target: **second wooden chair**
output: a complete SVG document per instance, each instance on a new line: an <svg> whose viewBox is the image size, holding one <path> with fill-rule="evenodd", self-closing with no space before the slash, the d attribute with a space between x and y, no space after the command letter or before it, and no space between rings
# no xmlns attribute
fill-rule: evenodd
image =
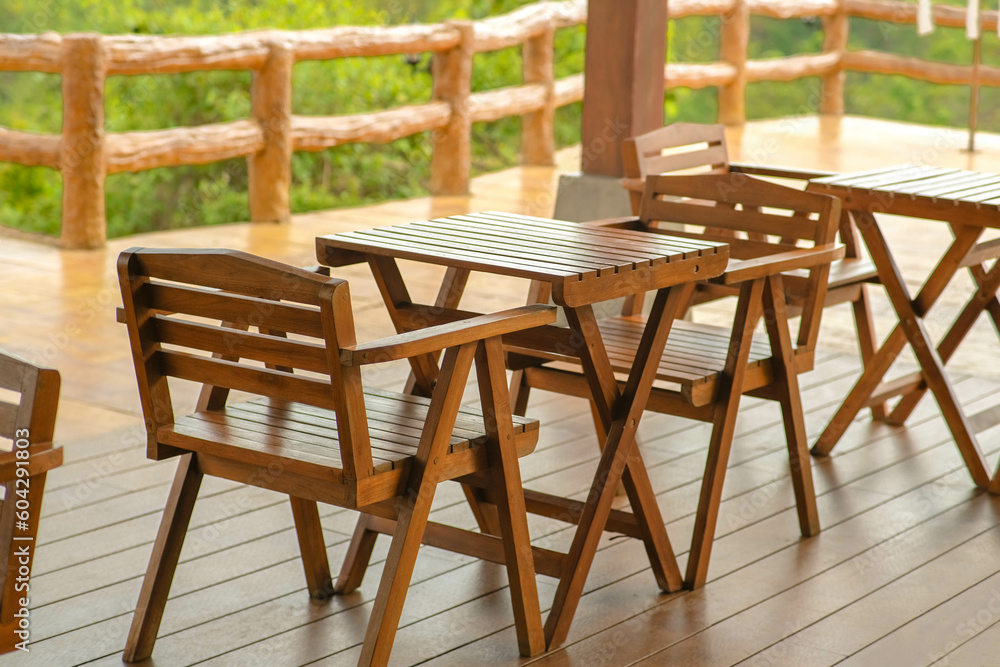
<svg viewBox="0 0 1000 667"><path fill-rule="evenodd" d="M725 173L743 174L804 182L831 173L812 170L736 163L730 162L724 126L720 124L675 123L626 140L623 144L624 186L629 192L634 214L638 215L645 179L650 175L660 174ZM839 222L839 238L845 247L845 257L831 264L824 306L851 303L860 355L866 366L878 348L867 285L879 282L876 266L863 252L860 236L849 214L843 210ZM801 312L803 299L807 297L802 290L802 272L789 274L786 284L786 295L791 315ZM692 305L712 300L727 292L716 287L698 289L692 297ZM884 404L872 405L872 416L878 420L887 417Z"/></svg>
<svg viewBox="0 0 1000 667"><path fill-rule="evenodd" d="M777 401L781 408L801 533L807 537L820 532L797 375L812 368L831 262L843 256L843 247L834 244L841 203L835 198L802 191L740 175L710 174L697 176L648 176L638 217L610 222L608 226L728 242L732 259L727 272L710 283L737 291L738 300L731 328L674 321L646 409L712 423L712 430L685 581L689 589L705 583L741 396L749 395ZM512 350L508 362L516 369L511 394L517 408L525 408L527 391L536 388L589 398L587 381L573 358L551 355L544 359L525 350ZM644 326L640 315L624 315L599 322L615 373L628 373ZM798 335L791 336L785 294L785 273L794 270L805 271ZM693 226L723 230L722 236L693 231ZM755 337L754 330L762 318L766 327L766 338ZM684 224L685 231L659 229L660 223Z"/></svg>

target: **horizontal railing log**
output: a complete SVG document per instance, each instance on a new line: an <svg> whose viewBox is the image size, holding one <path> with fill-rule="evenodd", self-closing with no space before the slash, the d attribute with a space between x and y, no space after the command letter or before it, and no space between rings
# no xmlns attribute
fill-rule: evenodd
<svg viewBox="0 0 1000 667"><path fill-rule="evenodd" d="M435 133L431 165L431 191L435 194L460 194L469 191L471 124L519 116L522 120L522 159L527 165L554 163L554 110L583 99L584 75L554 78L554 35L558 30L586 23L587 0L571 0L531 4L508 14L474 22L456 21L437 24L369 27L345 26L301 31L261 30L214 36L171 36L72 34L0 35L0 71L53 73L63 75L63 133L45 134L0 127L0 161L60 169L65 183L61 241L67 247L95 247L105 243L104 180L108 174L182 165L203 164L241 157L248 159L250 208L252 221L287 220L292 151L318 151L350 143L385 143L430 130ZM887 0L670 0L669 17L718 16L721 48L718 62L666 64L663 74L667 87L718 88L720 122L745 123L745 89L748 83L818 77L822 80L821 113L843 113L844 76L847 71L902 75L939 84L1000 86L1000 67L981 67L974 81L973 68L874 51L846 49L850 16L900 24L916 23L916 4ZM193 72L207 70L249 70L254 73L250 119L149 131L107 132L104 127L104 82L107 77ZM304 116L291 113L291 73L295 62L408 54L432 52L433 91L427 103L341 116ZM821 17L825 34L822 52L761 60L747 58L751 14L781 19ZM524 83L500 89L472 93L471 76L475 53L521 47ZM937 5L931 11L936 26L964 27L965 8ZM998 12L981 12L982 30L996 30Z"/></svg>

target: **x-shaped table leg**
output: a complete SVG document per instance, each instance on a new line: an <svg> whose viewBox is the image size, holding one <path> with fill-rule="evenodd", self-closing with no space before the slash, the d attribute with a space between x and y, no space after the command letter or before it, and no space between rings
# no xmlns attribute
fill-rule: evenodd
<svg viewBox="0 0 1000 667"><path fill-rule="evenodd" d="M856 220L894 309L899 317L899 323L886 340L813 448L813 453L826 454L833 448L855 416L865 405L872 401L879 384L905 343L909 343L920 365L923 380L934 395L975 484L984 487L989 484L990 478L981 450L944 372L942 359L924 328L923 319L962 264L964 258L982 233L982 227L963 226L956 228L956 238L922 288L916 299L911 298L898 268L890 253L885 239L872 213L867 211L855 211Z"/></svg>
<svg viewBox="0 0 1000 667"><path fill-rule="evenodd" d="M943 364L947 364L963 339L967 335L978 318L985 311L989 312L996 326L1000 329L1000 301L995 294L1000 287L1000 261L996 261L989 271L985 270L981 264L969 268L977 285L976 294L970 299L951 328L938 346L937 350ZM903 396L887 418L888 423L901 425L905 422L928 389L926 382L921 382L917 389Z"/></svg>
<svg viewBox="0 0 1000 667"><path fill-rule="evenodd" d="M673 592L681 587L682 580L646 470L635 444L636 431L650 393L672 322L691 287L686 285L658 291L624 391L620 392L592 310L589 306L565 309L569 325L580 338L579 354L607 437L591 489L569 551L545 627L546 643L550 649L565 640L609 514L618 484L623 483L640 526L652 569L661 588Z"/></svg>

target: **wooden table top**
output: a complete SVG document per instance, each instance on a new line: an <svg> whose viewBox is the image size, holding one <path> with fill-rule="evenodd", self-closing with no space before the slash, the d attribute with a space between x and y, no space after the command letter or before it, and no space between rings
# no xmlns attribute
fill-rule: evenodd
<svg viewBox="0 0 1000 667"><path fill-rule="evenodd" d="M892 167L853 173L844 173L810 180L809 190L839 195L851 209L866 209L876 213L882 211L917 217L953 221L992 227L1000 227L1000 174L979 172L924 165L899 165Z"/></svg>
<svg viewBox="0 0 1000 667"><path fill-rule="evenodd" d="M661 288L695 279L708 279L725 271L729 256L728 245L634 231L596 227L570 222L498 212L486 212L317 237L317 258L324 265L339 266L361 262L371 255L413 260L452 267L549 282L553 288L553 299L557 304L575 307L651 289Z"/></svg>

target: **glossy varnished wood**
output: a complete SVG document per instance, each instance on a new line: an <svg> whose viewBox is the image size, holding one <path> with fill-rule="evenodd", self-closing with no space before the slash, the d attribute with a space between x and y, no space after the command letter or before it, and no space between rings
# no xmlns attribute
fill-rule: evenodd
<svg viewBox="0 0 1000 667"><path fill-rule="evenodd" d="M809 189L842 197L845 207L853 212L900 321L814 447L815 453L826 454L833 448L858 408L881 398L888 392L880 383L903 346L907 342L920 363L919 384L897 383L894 387L903 397L888 418L894 423L903 424L927 390L934 394L976 486L988 486L991 477L982 450L943 369L979 314L986 312L994 318L994 324L1000 327L1000 303L996 295L1000 282L1000 251L994 241L977 244L986 229L1000 227L1000 176L924 165L901 166L859 174L845 174L812 180ZM949 225L954 238L915 297L911 297L892 251L874 213L883 212L941 221ZM978 288L939 347L934 345L924 324L934 304L959 270L968 267ZM990 490L1000 493L1000 474Z"/></svg>
<svg viewBox="0 0 1000 667"><path fill-rule="evenodd" d="M855 419L830 459L815 464L818 507L825 531L815 540L798 540L779 413L766 402L748 398L742 407L722 504L711 584L697 591L657 596L642 546L636 540L603 539L567 643L541 664L622 665L648 657L653 664L729 665L828 664L854 654L885 663L883 647L903 664L925 664L948 649L949 664L992 664L997 630L974 623L995 592L997 501L975 492L935 403L922 400L903 429L874 423L864 414ZM25 664L121 664L120 654L174 467L148 461L124 329L110 313L117 300L113 261L119 250L135 245L240 248L300 266L315 262L315 235L485 209L550 216L557 172L578 169L579 150L557 153L560 168L523 168L476 178L470 197L430 198L295 216L291 225L235 225L164 232L110 241L108 251L71 252L13 237L0 240L6 275L0 333L5 348L60 371L63 385L55 440L64 446L66 463L49 473L32 579L32 653ZM288 500L267 490L241 489L226 480L206 479L178 570L157 650L157 663L184 665L206 660L211 664L355 664L387 542L377 542L368 575L355 595L319 603L308 596ZM858 171L914 159L967 170L1000 171L1000 136L979 134L976 154L965 153L967 132L869 119L799 116L726 128L732 159L832 171ZM419 555L409 598L424 601L405 610L393 657L399 665L519 664L502 569L426 548ZM640 428L640 447L682 566L704 458L705 425L650 413ZM528 415L542 419L539 446L521 470L526 483L585 498L598 450L578 445L594 436L586 402L537 393ZM808 437L814 439L860 374L850 308L825 311L815 370L800 377ZM981 362L996 350L996 331L981 317L947 365L947 372L992 465L996 460L998 390L992 366ZM920 277L931 268L924 259L926 247L951 243L946 225L888 217L881 222L905 277ZM367 266L338 268L336 275L350 279L360 340L372 340L394 331ZM501 310L525 302L522 283L471 276L463 303L471 311ZM355 514L320 506L328 556L336 564L348 550ZM962 289L942 293L928 327L942 335L968 300L965 273L955 277ZM476 525L459 490L441 488L431 518L472 528ZM409 286L416 300L434 303L443 273L406 264ZM536 545L563 548L566 525L536 517L528 525ZM891 307L878 287L872 290L877 331L883 337L896 322ZM372 386L400 390L408 368L364 374ZM705 303L696 314L698 323L728 321L731 315ZM539 577L542 608L548 608L554 589ZM189 389L178 398L192 409L198 392Z"/></svg>
<svg viewBox="0 0 1000 667"><path fill-rule="evenodd" d="M392 541L358 662L365 666L387 664L438 483L456 477L490 472L499 514L494 536L455 531L460 544L499 538L504 543L520 651L527 657L542 652L544 644L533 562L515 459L533 449L538 430L522 420L515 430L505 393L500 335L553 322L556 315L551 307L527 307L446 324L358 345L347 282L234 250L134 249L123 252L118 262L123 307L146 426L149 458L181 457L155 542L123 654L127 663L149 659L153 650L203 478L216 477L289 495L308 589L313 599L348 593L360 576L352 565L344 565L348 583L332 586L317 501L393 520ZM423 355L447 350L430 398L383 392L365 394L360 367ZM169 381L175 378L203 385L197 411L176 414ZM481 409L471 414L460 404L473 359L483 347L476 364L480 380L494 388L483 392ZM229 305L223 318L203 315L222 298ZM286 331L289 307L305 325ZM148 296L152 288L174 307L170 311ZM358 547L351 557L367 559L371 552ZM258 400L239 400L236 393L256 395ZM302 329L320 333L307 339Z"/></svg>
<svg viewBox="0 0 1000 667"><path fill-rule="evenodd" d="M467 271L525 279L541 285L564 310L569 327L561 341L553 345L554 328L540 328L538 337L544 350L579 359L592 398L602 452L588 499L569 520L577 527L570 547L560 564L556 594L544 628L547 647L561 645L568 632L599 541L608 524L615 490L622 481L634 512L629 533L642 538L656 582L664 592L676 591L682 579L639 452L635 448L635 431L644 410L670 326L689 297L688 283L720 275L728 262L729 246L723 241L667 237L520 215L490 212L317 237L317 259L332 266L368 262L399 336L415 334L435 320L450 322L445 303L460 301ZM658 290L653 312L632 352L631 363L619 370L630 377L619 389L592 304L652 289ZM448 267L434 306L413 304L396 260L409 259ZM466 486L466 494L482 531L494 532L491 505L498 501ZM436 383L435 360L424 354L418 363L411 363L412 373L408 386L422 392ZM541 508L543 515L556 518L566 505L561 499L549 507L547 495L535 495L529 509ZM537 346L531 330L513 348L523 353ZM356 552L362 552L366 519L361 519L355 533ZM514 385L514 404L523 409L518 385ZM355 582L355 565L345 564L346 575Z"/></svg>
<svg viewBox="0 0 1000 667"><path fill-rule="evenodd" d="M811 369L831 262L843 256L844 250L833 243L840 212L840 201L736 174L718 173L692 175L646 175L638 220L590 223L611 231L635 228L671 235L660 223L697 226L712 238L728 238L731 260L724 274L697 284L723 285L738 293L735 315L729 327L714 327L678 322L672 325L677 331L660 350L649 371L660 383L644 398L645 408L712 423L707 460L685 582L689 589L705 584L726 471L742 396L752 393L776 400L781 405L802 536L813 536L820 530L796 375ZM613 371L625 375L641 364L646 329L656 322L625 314L592 325L601 332ZM539 360L553 358L549 353L532 364L517 360L524 373L515 378L514 394L525 394L534 386L581 397L578 370L561 362L556 368ZM783 275L788 270L805 271L806 279L797 336L790 336ZM767 342L754 340L754 330L766 313ZM579 364L591 385L593 373L582 354ZM691 284L681 305L689 304L695 283ZM686 230L684 238L697 239L698 229ZM530 358L532 350L517 348L518 353Z"/></svg>

